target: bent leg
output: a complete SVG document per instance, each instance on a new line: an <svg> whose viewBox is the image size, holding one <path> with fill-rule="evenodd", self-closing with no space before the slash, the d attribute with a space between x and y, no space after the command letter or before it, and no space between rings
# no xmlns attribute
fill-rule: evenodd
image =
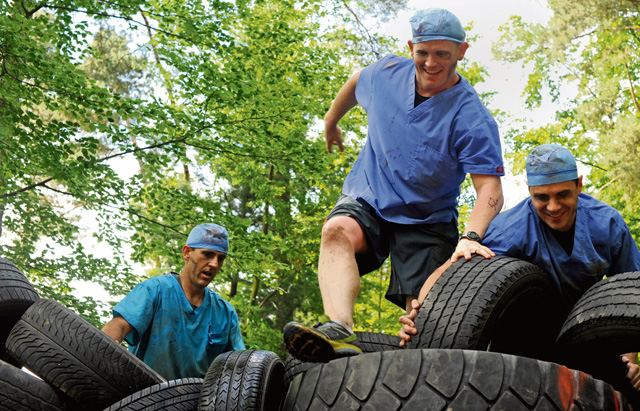
<svg viewBox="0 0 640 411"><path fill-rule="evenodd" d="M353 328L353 316L355 300L360 289L360 277L355 255L367 250L367 243L363 230L354 218L342 215L338 215L327 220L323 228L318 268L318 278L324 306L325 314L335 321L339 320Z"/></svg>

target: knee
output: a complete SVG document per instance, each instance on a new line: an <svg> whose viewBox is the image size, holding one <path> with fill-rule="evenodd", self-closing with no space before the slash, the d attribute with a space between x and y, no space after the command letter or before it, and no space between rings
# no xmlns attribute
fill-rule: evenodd
<svg viewBox="0 0 640 411"><path fill-rule="evenodd" d="M326 221L322 230L322 242L326 244L339 244L350 243L354 250L360 248L361 244L364 240L364 235L362 230L356 220L350 217L342 216L337 216Z"/></svg>

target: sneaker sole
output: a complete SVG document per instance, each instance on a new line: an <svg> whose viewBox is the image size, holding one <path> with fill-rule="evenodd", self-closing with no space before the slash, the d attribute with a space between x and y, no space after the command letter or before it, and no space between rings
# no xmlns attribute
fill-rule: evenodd
<svg viewBox="0 0 640 411"><path fill-rule="evenodd" d="M285 344L290 354L299 360L307 362L327 362L339 358L357 355L363 353L353 344L336 342L328 340L321 334L307 327L298 325L287 327L283 330Z"/></svg>

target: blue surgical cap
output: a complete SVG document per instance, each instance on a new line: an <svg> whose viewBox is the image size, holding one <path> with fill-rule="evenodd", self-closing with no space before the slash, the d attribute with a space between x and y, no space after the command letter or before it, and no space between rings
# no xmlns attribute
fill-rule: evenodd
<svg viewBox="0 0 640 411"><path fill-rule="evenodd" d="M444 9L434 8L430 8L425 10L418 10L410 20L413 35L412 39L412 43L417 43L435 40L446 40L460 43L464 42L466 37L465 32L458 18L452 13Z"/></svg>
<svg viewBox="0 0 640 411"><path fill-rule="evenodd" d="M578 179L578 173L575 158L569 150L557 144L545 144L537 147L528 155L526 162L526 169L528 186L538 186L556 183Z"/></svg>
<svg viewBox="0 0 640 411"><path fill-rule="evenodd" d="M221 226L213 223L204 223L193 228L188 237L186 245L192 248L201 248L209 250L216 251L228 254L229 243L227 229Z"/></svg>

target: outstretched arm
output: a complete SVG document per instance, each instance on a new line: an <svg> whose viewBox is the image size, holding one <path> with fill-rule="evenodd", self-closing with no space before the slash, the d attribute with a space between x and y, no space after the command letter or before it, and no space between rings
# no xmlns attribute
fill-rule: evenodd
<svg viewBox="0 0 640 411"><path fill-rule="evenodd" d="M338 123L343 116L352 108L358 104L355 92L360 73L359 70L345 83L338 93L329 110L326 114L324 119L325 125L325 137L327 144L327 149L331 154L333 145L337 145L340 151L344 151L341 129L338 127Z"/></svg>
<svg viewBox="0 0 640 411"><path fill-rule="evenodd" d="M133 326L129 323L122 317L118 315L108 322L103 326L102 331L110 337L119 343L121 343L129 332L133 330Z"/></svg>
<svg viewBox="0 0 640 411"><path fill-rule="evenodd" d="M477 199L474 206L468 223L465 231L474 231L481 237L483 237L491 220L499 213L502 208L504 201L500 177L491 175L472 174L471 177L477 195ZM486 258L490 258L496 255L490 249L477 242L466 239L462 239L458 244L450 260L454 262L463 257L467 260L471 259L472 254L480 254Z"/></svg>
<svg viewBox="0 0 640 411"><path fill-rule="evenodd" d="M399 337L402 339L399 344L401 347L405 347L406 342L410 341L411 336L417 334L417 330L414 321L417 316L418 311L427 294L435 283L452 263L448 260L429 276L422 287L418 298L407 302L406 315L400 316L399 321L402 325L402 329L398 333Z"/></svg>

